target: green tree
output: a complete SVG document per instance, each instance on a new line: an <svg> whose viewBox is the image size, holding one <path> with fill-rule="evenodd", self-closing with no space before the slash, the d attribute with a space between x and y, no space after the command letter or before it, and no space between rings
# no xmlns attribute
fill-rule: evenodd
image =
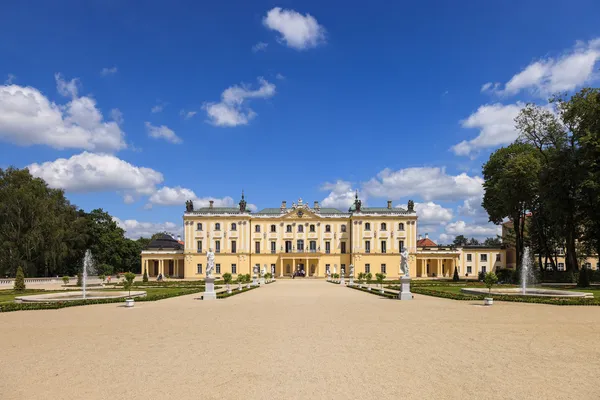
<svg viewBox="0 0 600 400"><path fill-rule="evenodd" d="M223 280L226 285L227 291L231 290L230 289L230 285L232 281L232 274L228 272L227 272L223 274L222 277Z"/></svg>
<svg viewBox="0 0 600 400"><path fill-rule="evenodd" d="M498 282L498 278L494 272L489 272L487 273L486 273L484 278L484 282L489 291L490 295L491 293L491 288Z"/></svg>
<svg viewBox="0 0 600 400"><path fill-rule="evenodd" d="M376 273L376 279L381 288L383 287L383 283L386 277L386 275L382 273Z"/></svg>
<svg viewBox="0 0 600 400"><path fill-rule="evenodd" d="M23 273L23 269L20 265L17 269L16 276L14 283L14 290L19 291L23 291L26 289L24 271Z"/></svg>
<svg viewBox="0 0 600 400"><path fill-rule="evenodd" d="M515 239L516 261L520 270L524 241L525 217L527 212L532 206L537 196L538 190L538 177L540 166L539 154L532 145L521 143L513 143L507 147L496 150L490 157L483 167L484 183L484 196L482 206L488 213L490 222L501 224L505 218L509 218L513 225Z"/></svg>
<svg viewBox="0 0 600 400"><path fill-rule="evenodd" d="M476 239L473 237L469 240L468 245L473 246L481 245L480 244L480 242Z"/></svg>
<svg viewBox="0 0 600 400"><path fill-rule="evenodd" d="M467 245L468 243L468 239L463 235L460 235L456 236L453 242L453 245L457 247L461 247Z"/></svg>
<svg viewBox="0 0 600 400"><path fill-rule="evenodd" d="M64 285L68 285L68 284L70 280L71 279L67 276L63 276L62 278Z"/></svg>
<svg viewBox="0 0 600 400"><path fill-rule="evenodd" d="M144 269L143 280L144 283L147 283L149 279L148 280L148 276L147 269Z"/></svg>
<svg viewBox="0 0 600 400"><path fill-rule="evenodd" d="M487 246L498 246L502 244L502 242L500 238L498 237L494 237L496 238L486 238L484 242L484 245Z"/></svg>
<svg viewBox="0 0 600 400"><path fill-rule="evenodd" d="M455 267L453 277L453 281L456 282L458 282L460 280L458 272L456 265Z"/></svg>
<svg viewBox="0 0 600 400"><path fill-rule="evenodd" d="M367 284L370 288L370 285L372 281L372 272L371 274L370 272L365 274L365 279L367 283Z"/></svg>
<svg viewBox="0 0 600 400"><path fill-rule="evenodd" d="M128 297L131 297L131 289L133 285L134 280L136 276L133 272L128 272L124 274L125 279L123 283L124 287L124 289L128 291Z"/></svg>
<svg viewBox="0 0 600 400"><path fill-rule="evenodd" d="M78 272L77 274L77 278L76 285L79 287L83 286L83 276L81 272Z"/></svg>

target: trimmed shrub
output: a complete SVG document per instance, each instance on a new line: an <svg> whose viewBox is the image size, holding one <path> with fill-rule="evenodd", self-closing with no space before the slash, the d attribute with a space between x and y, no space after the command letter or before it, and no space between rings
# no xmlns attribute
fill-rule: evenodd
<svg viewBox="0 0 600 400"><path fill-rule="evenodd" d="M455 267L453 277L453 281L456 282L458 282L460 280L458 272L456 265Z"/></svg>
<svg viewBox="0 0 600 400"><path fill-rule="evenodd" d="M133 282L136 276L135 274L131 272L128 272L124 274L125 280L123 283L124 290L127 290L129 293L129 297L131 297L130 293L131 291L131 287L133 286Z"/></svg>
<svg viewBox="0 0 600 400"><path fill-rule="evenodd" d="M62 278L64 285L67 285L69 283L70 279L68 276L63 276Z"/></svg>
<svg viewBox="0 0 600 400"><path fill-rule="evenodd" d="M498 282L498 278L494 272L487 272L489 273L485 274L484 280L485 284L488 289L490 294L491 294L491 288Z"/></svg>
<svg viewBox="0 0 600 400"><path fill-rule="evenodd" d="M483 282L485 278L485 272L481 271L478 274L478 281Z"/></svg>
<svg viewBox="0 0 600 400"><path fill-rule="evenodd" d="M148 283L148 278L147 269L145 269L144 272L142 282L144 283Z"/></svg>
<svg viewBox="0 0 600 400"><path fill-rule="evenodd" d="M77 275L77 280L76 285L80 287L83 285L83 276L81 272L80 271Z"/></svg>
<svg viewBox="0 0 600 400"><path fill-rule="evenodd" d="M590 285L590 274L588 268L584 267L582 267L579 273L578 281L577 282L577 286L582 288L591 286Z"/></svg>
<svg viewBox="0 0 600 400"><path fill-rule="evenodd" d="M16 277L14 283L14 290L19 291L23 291L26 289L25 280L24 282L25 276L24 277L23 267L19 266L16 273Z"/></svg>

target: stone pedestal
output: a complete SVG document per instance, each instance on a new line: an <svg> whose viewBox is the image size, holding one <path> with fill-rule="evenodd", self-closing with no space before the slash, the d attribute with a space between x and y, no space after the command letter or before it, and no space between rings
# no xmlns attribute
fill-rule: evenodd
<svg viewBox="0 0 600 400"><path fill-rule="evenodd" d="M259 285L258 280L258 278L256 274L255 275L254 273L253 278L252 286L257 286Z"/></svg>
<svg viewBox="0 0 600 400"><path fill-rule="evenodd" d="M266 277L262 276L260 278L259 284L260 282L260 285L265 285L266 283L265 278Z"/></svg>
<svg viewBox="0 0 600 400"><path fill-rule="evenodd" d="M340 280L340 285L345 285L345 278L342 274Z"/></svg>
<svg viewBox="0 0 600 400"><path fill-rule="evenodd" d="M350 276L349 281L349 286L353 286L354 284L354 277L352 276Z"/></svg>
<svg viewBox="0 0 600 400"><path fill-rule="evenodd" d="M410 286L411 278L408 276L403 276L400 278L401 284L401 290L398 296L399 300L412 300L412 294L410 291Z"/></svg>
<svg viewBox="0 0 600 400"><path fill-rule="evenodd" d="M215 300L216 298L216 293L214 287L214 281L215 281L214 277L206 277L205 284L205 291L203 295L203 300Z"/></svg>

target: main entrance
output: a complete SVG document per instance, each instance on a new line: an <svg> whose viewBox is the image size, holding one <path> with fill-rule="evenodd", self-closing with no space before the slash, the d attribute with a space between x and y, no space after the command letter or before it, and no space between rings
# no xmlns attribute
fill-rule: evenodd
<svg viewBox="0 0 600 400"><path fill-rule="evenodd" d="M292 277L306 277L319 276L319 259L315 257L298 257L298 255L284 254L281 259L280 276L283 277L284 275Z"/></svg>

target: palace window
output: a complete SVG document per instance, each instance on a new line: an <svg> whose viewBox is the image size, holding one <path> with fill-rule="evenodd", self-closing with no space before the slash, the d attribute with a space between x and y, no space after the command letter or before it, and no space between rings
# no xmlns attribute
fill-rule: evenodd
<svg viewBox="0 0 600 400"><path fill-rule="evenodd" d="M236 223L232 223L231 226L231 231L236 231L237 229L237 225Z"/></svg>
<svg viewBox="0 0 600 400"><path fill-rule="evenodd" d="M341 232L346 232L347 227L344 223L342 226L341 224Z"/></svg>
<svg viewBox="0 0 600 400"><path fill-rule="evenodd" d="M276 243L277 242L273 241L271 243L271 253L274 254L276 253Z"/></svg>
<svg viewBox="0 0 600 400"><path fill-rule="evenodd" d="M590 269L591 269L591 265L592 267L591 263L588 262L584 264L585 268Z"/></svg>
<svg viewBox="0 0 600 400"><path fill-rule="evenodd" d="M300 240L297 240L297 250L299 251L303 251L304 249L304 241L302 239L298 239Z"/></svg>
<svg viewBox="0 0 600 400"><path fill-rule="evenodd" d="M231 264L231 273L233 274L237 274L237 268L236 264Z"/></svg>
<svg viewBox="0 0 600 400"><path fill-rule="evenodd" d="M564 271L565 270L565 266L564 263L558 263L558 268L556 268L560 271Z"/></svg>
<svg viewBox="0 0 600 400"><path fill-rule="evenodd" d="M499 262L501 261L501 254L496 254L496 261Z"/></svg>
<svg viewBox="0 0 600 400"><path fill-rule="evenodd" d="M305 227L301 224L299 224L298 227L298 231L299 233L303 233L303 228Z"/></svg>
<svg viewBox="0 0 600 400"><path fill-rule="evenodd" d="M381 229L382 231L386 231L387 228L386 223L381 223Z"/></svg>
<svg viewBox="0 0 600 400"><path fill-rule="evenodd" d="M215 230L218 231L220 230L220 223L215 223Z"/></svg>
<svg viewBox="0 0 600 400"><path fill-rule="evenodd" d="M215 253L220 253L220 242L221 241L217 240L215 242Z"/></svg>
<svg viewBox="0 0 600 400"><path fill-rule="evenodd" d="M326 225L325 228L325 232L331 232L331 227L330 225Z"/></svg>
<svg viewBox="0 0 600 400"><path fill-rule="evenodd" d="M216 273L219 274L221 273L221 266L220 264L216 264Z"/></svg>
<svg viewBox="0 0 600 400"><path fill-rule="evenodd" d="M290 253L292 250L292 241L285 241L285 251L286 253Z"/></svg>
<svg viewBox="0 0 600 400"><path fill-rule="evenodd" d="M261 229L260 231L260 225L255 225L255 232L260 233Z"/></svg>
<svg viewBox="0 0 600 400"><path fill-rule="evenodd" d="M231 253L236 253L237 251L237 242L234 240L232 240L231 243Z"/></svg>
<svg viewBox="0 0 600 400"><path fill-rule="evenodd" d="M197 231L202 231L202 223L197 223Z"/></svg>
<svg viewBox="0 0 600 400"><path fill-rule="evenodd" d="M340 243L341 247L341 254L346 254L346 242L342 242Z"/></svg>
<svg viewBox="0 0 600 400"><path fill-rule="evenodd" d="M310 241L309 244L309 248L311 252L316 252L316 241Z"/></svg>
<svg viewBox="0 0 600 400"><path fill-rule="evenodd" d="M271 225L270 230L273 234L274 233L276 232L276 225L272 224L274 225Z"/></svg>
<svg viewBox="0 0 600 400"><path fill-rule="evenodd" d="M311 224L309 228L310 233L311 232L315 232L315 225L313 224Z"/></svg>
<svg viewBox="0 0 600 400"><path fill-rule="evenodd" d="M365 231L370 231L371 228L370 223L366 222L368 223L365 223Z"/></svg>
<svg viewBox="0 0 600 400"><path fill-rule="evenodd" d="M381 241L381 253L385 254L387 249L386 250L387 244L387 242L385 241Z"/></svg>
<svg viewBox="0 0 600 400"><path fill-rule="evenodd" d="M381 264L381 273L384 273L385 275L386 271L386 264Z"/></svg>
<svg viewBox="0 0 600 400"><path fill-rule="evenodd" d="M287 225L286 228L286 232L288 233L292 233L292 225Z"/></svg>
<svg viewBox="0 0 600 400"><path fill-rule="evenodd" d="M365 253L370 253L371 247L371 242L369 241L365 241Z"/></svg>
<svg viewBox="0 0 600 400"><path fill-rule="evenodd" d="M467 274L471 274L472 272L472 268L471 266L467 266Z"/></svg>
<svg viewBox="0 0 600 400"><path fill-rule="evenodd" d="M261 242L257 241L255 243L255 252L256 254L260 254L260 243Z"/></svg>
<svg viewBox="0 0 600 400"><path fill-rule="evenodd" d="M202 274L202 264L197 264L197 274Z"/></svg>
<svg viewBox="0 0 600 400"><path fill-rule="evenodd" d="M486 266L482 266L481 269L481 271L485 274L487 269Z"/></svg>
<svg viewBox="0 0 600 400"><path fill-rule="evenodd" d="M487 262L487 254L481 254L480 257L480 261L483 262Z"/></svg>
<svg viewBox="0 0 600 400"><path fill-rule="evenodd" d="M200 240L198 241L197 242L197 251L198 253L202 253L202 241Z"/></svg>
<svg viewBox="0 0 600 400"><path fill-rule="evenodd" d="M331 250L331 243L328 241L326 241L325 244L325 252L326 254L330 254Z"/></svg>
<svg viewBox="0 0 600 400"><path fill-rule="evenodd" d="M370 273L370 264L365 264L365 273Z"/></svg>
<svg viewBox="0 0 600 400"><path fill-rule="evenodd" d="M467 257L466 260L467 261L469 262L472 261L472 254L467 254L466 257Z"/></svg>
<svg viewBox="0 0 600 400"><path fill-rule="evenodd" d="M400 251L403 251L404 247L404 242L405 241L401 240L399 242L399 247Z"/></svg>
<svg viewBox="0 0 600 400"><path fill-rule="evenodd" d="M404 223L399 223L398 228L400 231L404 231L405 230Z"/></svg>

